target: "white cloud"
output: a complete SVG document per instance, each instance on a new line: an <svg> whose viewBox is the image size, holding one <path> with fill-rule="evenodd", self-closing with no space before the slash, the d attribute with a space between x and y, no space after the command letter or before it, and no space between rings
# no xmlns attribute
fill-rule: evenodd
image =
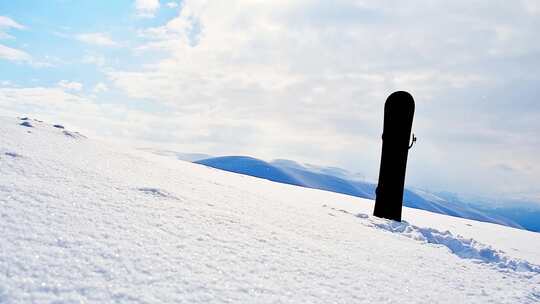
<svg viewBox="0 0 540 304"><path fill-rule="evenodd" d="M0 16L0 39L14 39L14 37L8 34L6 31L10 29L17 29L21 30L26 28L22 25L18 23L12 19L6 16Z"/></svg>
<svg viewBox="0 0 540 304"><path fill-rule="evenodd" d="M12 29L22 30L26 28L22 25L14 20L8 17L4 16L0 16L0 39L14 39L14 37L10 35L6 32L7 30Z"/></svg>
<svg viewBox="0 0 540 304"><path fill-rule="evenodd" d="M13 48L0 44L0 59L7 60L20 63L24 63L29 65L33 67L40 68L51 67L55 65L51 62L52 58L45 56L44 60L35 60L31 55L24 51L19 49Z"/></svg>
<svg viewBox="0 0 540 304"><path fill-rule="evenodd" d="M414 130L427 140L416 165L412 156L412 183L442 186L446 183L469 189L480 184L488 191L496 182L465 183L465 177L479 180L490 173L477 168L483 152L489 144L513 147L514 157L534 159L530 151L540 148L540 144L528 144L528 150L518 151L516 147L526 145L526 136L494 138L491 134L502 134L503 130L495 127L508 111L503 107L485 116L471 117L469 113L485 113L487 105L479 97L479 92L486 94L497 88L524 86L539 79L538 69L523 70L522 58L535 58L540 46L536 42L540 27L539 21L530 16L535 6L502 5L498 12L487 2L440 2L430 5L403 3L376 2L334 1L197 1L185 0L177 17L160 26L141 31L141 37L147 41L137 49L141 52L159 52L166 57L137 69L106 71L111 83L132 98L140 98L171 107L183 115L192 115L235 130L235 135L217 130L210 135L219 154L238 152L271 157L285 156L307 161L332 163L359 170L371 177L377 173L383 103L387 95L397 89L410 90L417 99L419 113ZM242 147L244 151L229 143L244 132L249 139ZM492 97L502 106L509 99L493 93ZM429 180L439 173L443 176L459 176L455 179ZM493 152L490 157L509 158L502 152ZM471 120L479 121L475 128L466 127ZM435 173L426 168L436 168L443 171ZM535 97L531 93L527 102L532 103ZM531 125L540 127L532 118ZM462 150L469 150L466 159ZM537 67L538 63L533 60L531 65Z"/></svg>
<svg viewBox="0 0 540 304"><path fill-rule="evenodd" d="M85 63L90 64L94 64L99 67L103 67L104 66L106 62L106 58L102 55L85 55L83 58L82 62Z"/></svg>
<svg viewBox="0 0 540 304"><path fill-rule="evenodd" d="M139 17L150 18L154 17L157 11L160 7L160 5L159 0L135 0L135 7L137 14Z"/></svg>
<svg viewBox="0 0 540 304"><path fill-rule="evenodd" d="M127 135L121 131L124 127L121 119L114 119L122 113L127 116L128 110L119 106L114 106L106 104L98 104L91 98L73 94L60 87L28 87L26 88L0 88L0 114L14 116L25 115L46 120L50 123L61 123L70 126L71 129L84 132L87 136L94 136L98 133L107 136L107 130L112 130L115 135L121 137ZM96 128L96 126L104 126L103 129Z"/></svg>
<svg viewBox="0 0 540 304"><path fill-rule="evenodd" d="M78 91L82 90L83 86L83 84L82 83L64 80L62 80L58 82L57 85L61 88L72 91Z"/></svg>
<svg viewBox="0 0 540 304"><path fill-rule="evenodd" d="M21 29L25 29L25 27L12 19L6 16L0 16L0 29L3 28L10 28Z"/></svg>
<svg viewBox="0 0 540 304"><path fill-rule="evenodd" d="M14 39L14 36L8 34L4 32L0 31L0 40L3 39Z"/></svg>
<svg viewBox="0 0 540 304"><path fill-rule="evenodd" d="M95 93L100 93L105 92L109 90L108 86L102 82L98 82L94 87L92 91Z"/></svg>
<svg viewBox="0 0 540 304"><path fill-rule="evenodd" d="M13 48L8 47L4 45L0 44L0 59L3 59L11 61L27 62L31 62L31 56L27 53L21 50Z"/></svg>
<svg viewBox="0 0 540 304"><path fill-rule="evenodd" d="M0 111L17 115L22 114L32 114L54 118L67 115L72 116L72 120L76 120L78 114L85 115L93 115L90 113L96 113L97 106L82 97L66 92L64 88L58 87L49 88L44 87L16 88L11 87L7 88L0 88Z"/></svg>
<svg viewBox="0 0 540 304"><path fill-rule="evenodd" d="M128 139L132 145L135 142L143 142L145 146L150 142L184 143L181 149L187 151L197 149L211 150L215 145L215 140L227 134L234 136L238 130L243 130L242 123L224 120L204 114L204 119L187 114L177 113L173 115L155 115L132 109L122 104L113 104L102 102L97 102L94 97L71 93L62 87L46 87L4 88L0 87L0 114L5 115L18 116L23 115L43 119L50 123L61 123L69 126L73 130L81 131L89 137L114 138L116 142ZM254 138L245 133L243 137L230 137L230 142L239 146L247 143ZM183 130L183 132L173 132L169 130Z"/></svg>
<svg viewBox="0 0 540 304"><path fill-rule="evenodd" d="M540 15L540 2L537 0L522 0L523 5L527 11L529 13L532 15Z"/></svg>
<svg viewBox="0 0 540 304"><path fill-rule="evenodd" d="M76 35L75 38L80 41L89 44L112 47L120 45L117 42L113 41L109 34L96 32L97 33L85 33Z"/></svg>
<svg viewBox="0 0 540 304"><path fill-rule="evenodd" d="M287 157L303 161L340 165L376 178L379 155L383 103L388 94L399 89L411 91L417 100L417 116L414 128L420 140L410 156L410 181L423 186L473 187L515 189L534 186L540 172L525 172L524 168L538 162L537 152L540 147L536 134L540 124L537 83L540 78L538 61L540 25L538 1L530 0L494 5L488 1L436 1L427 5L423 2L367 1L252 0L202 1L185 0L181 2L161 2L168 7L179 7L177 16L162 25L140 31L140 39L144 41L137 49L135 65L114 65L127 68L106 69L102 67L116 59L93 54L85 56L82 61L97 65L108 79L90 88L89 93L106 92L111 86L121 90L133 104L141 102L147 108L165 109L166 115L137 112L118 105L98 106L92 96L83 98L82 84L65 80L53 88L30 88L0 92L0 104L5 108L35 107L37 113L46 109L75 121L78 115L87 117L88 128L93 128L97 119L105 126L118 126L99 129L101 134L140 140L183 143L183 151L196 150L218 154L249 154L261 157ZM83 33L75 37L82 42L105 46L119 46L107 33ZM31 63L30 54L0 44L0 58ZM160 6L159 1L135 1L136 13L142 17L154 17ZM491 171L493 164L514 164L517 157L526 165L514 165L512 180ZM22 25L3 19L4 28L21 29Z"/></svg>

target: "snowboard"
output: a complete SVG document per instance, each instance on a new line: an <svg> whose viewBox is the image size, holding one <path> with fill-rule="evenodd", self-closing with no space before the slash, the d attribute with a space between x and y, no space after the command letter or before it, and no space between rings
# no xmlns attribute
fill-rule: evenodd
<svg viewBox="0 0 540 304"><path fill-rule="evenodd" d="M378 185L376 189L376 199L374 211L374 216L401 221L402 206L408 151L412 145L409 144L415 107L413 97L408 93L404 91L398 91L393 93L387 98L384 109L384 117L382 141L382 150ZM413 144L416 139L413 134Z"/></svg>

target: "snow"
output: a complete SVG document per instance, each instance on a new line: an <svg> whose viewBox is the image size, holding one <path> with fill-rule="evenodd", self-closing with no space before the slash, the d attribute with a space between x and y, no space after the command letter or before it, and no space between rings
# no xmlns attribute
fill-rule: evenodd
<svg viewBox="0 0 540 304"><path fill-rule="evenodd" d="M303 188L227 172L90 139L78 133L33 120L31 133L18 119L0 118L0 285L0 303L112 303L197 303L201 302L370 303L410 302L415 303L540 303L540 234L499 225L462 219L405 207L403 215L406 222L399 223L371 217L373 201L319 190Z"/></svg>
<svg viewBox="0 0 540 304"><path fill-rule="evenodd" d="M370 199L375 199L376 184L361 180L355 180L353 176L346 176L346 171L338 168L327 168L310 165L304 165L288 160L280 160L268 162L251 157L241 156L222 156L195 161L196 163L223 170L266 179L277 182L293 185L335 192ZM523 221L516 222L493 211L483 211L458 200L446 200L435 194L422 190L405 188L402 205L432 212L480 221L502 224L512 227L524 228L519 224ZM167 155L156 151L160 155Z"/></svg>

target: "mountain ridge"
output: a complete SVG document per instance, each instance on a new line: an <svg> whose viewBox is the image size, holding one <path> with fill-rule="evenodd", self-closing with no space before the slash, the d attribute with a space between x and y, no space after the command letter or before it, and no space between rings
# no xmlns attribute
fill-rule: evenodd
<svg viewBox="0 0 540 304"><path fill-rule="evenodd" d="M195 163L231 172L248 175L276 182L346 194L362 198L375 199L376 184L358 180L351 180L346 178L346 170L339 168L332 168L332 170L324 170L312 165L308 167L290 160L279 159L274 161L268 162L249 156L222 156L193 161ZM469 206L464 203L447 200L431 192L406 188L404 194L404 206L452 216L499 224L516 228L525 229L520 224L499 214L488 214L480 209ZM331 175L326 172L340 172L340 176Z"/></svg>

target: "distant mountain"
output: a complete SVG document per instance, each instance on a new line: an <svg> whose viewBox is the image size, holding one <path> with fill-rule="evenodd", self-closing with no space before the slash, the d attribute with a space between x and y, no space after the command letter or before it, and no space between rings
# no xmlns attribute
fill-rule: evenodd
<svg viewBox="0 0 540 304"><path fill-rule="evenodd" d="M467 204L485 213L501 216L517 223L525 229L532 231L540 232L540 204L537 202L524 199L502 198L495 199L491 198L476 197L459 195L448 193L443 193L441 194L437 194L446 198L450 201L467 202Z"/></svg>
<svg viewBox="0 0 540 304"><path fill-rule="evenodd" d="M277 182L301 186L307 186L302 183L293 176L288 174L280 168L258 159L242 156L226 156L224 157L218 157L195 161L195 163L202 164L211 167L223 170L252 176L266 179Z"/></svg>
<svg viewBox="0 0 540 304"><path fill-rule="evenodd" d="M246 156L226 156L224 157L216 157L194 161L196 163L223 170L247 175L287 184L324 190L365 198L374 199L376 184L356 179L359 175L352 175L346 170L332 167L328 168L309 165L302 165L293 161L281 159L269 162ZM417 189L406 189L404 195L404 205L410 207L447 215L464 218L500 224L517 228L524 228L514 218L507 217L499 212L494 212L469 205L456 199L451 200L431 192Z"/></svg>
<svg viewBox="0 0 540 304"><path fill-rule="evenodd" d="M525 229L536 232L540 232L540 207L536 204L532 205L532 204L528 207L514 206L510 206L500 207L492 209L488 209L484 207L479 207L480 210L486 213L495 214L513 221L517 223Z"/></svg>
<svg viewBox="0 0 540 304"><path fill-rule="evenodd" d="M227 171L258 177L277 182L317 189L326 190L366 198L374 198L374 184L356 182L330 175L312 171L292 161L279 160L271 163L260 160L255 158L243 156L227 156L223 157L218 157L196 161L196 163Z"/></svg>
<svg viewBox="0 0 540 304"><path fill-rule="evenodd" d="M194 162L200 160L211 158L212 156L207 154L199 153L185 153L167 150L158 150L151 148L141 148L137 149L140 150L150 152L157 155L173 157L179 160L189 161L190 162Z"/></svg>

